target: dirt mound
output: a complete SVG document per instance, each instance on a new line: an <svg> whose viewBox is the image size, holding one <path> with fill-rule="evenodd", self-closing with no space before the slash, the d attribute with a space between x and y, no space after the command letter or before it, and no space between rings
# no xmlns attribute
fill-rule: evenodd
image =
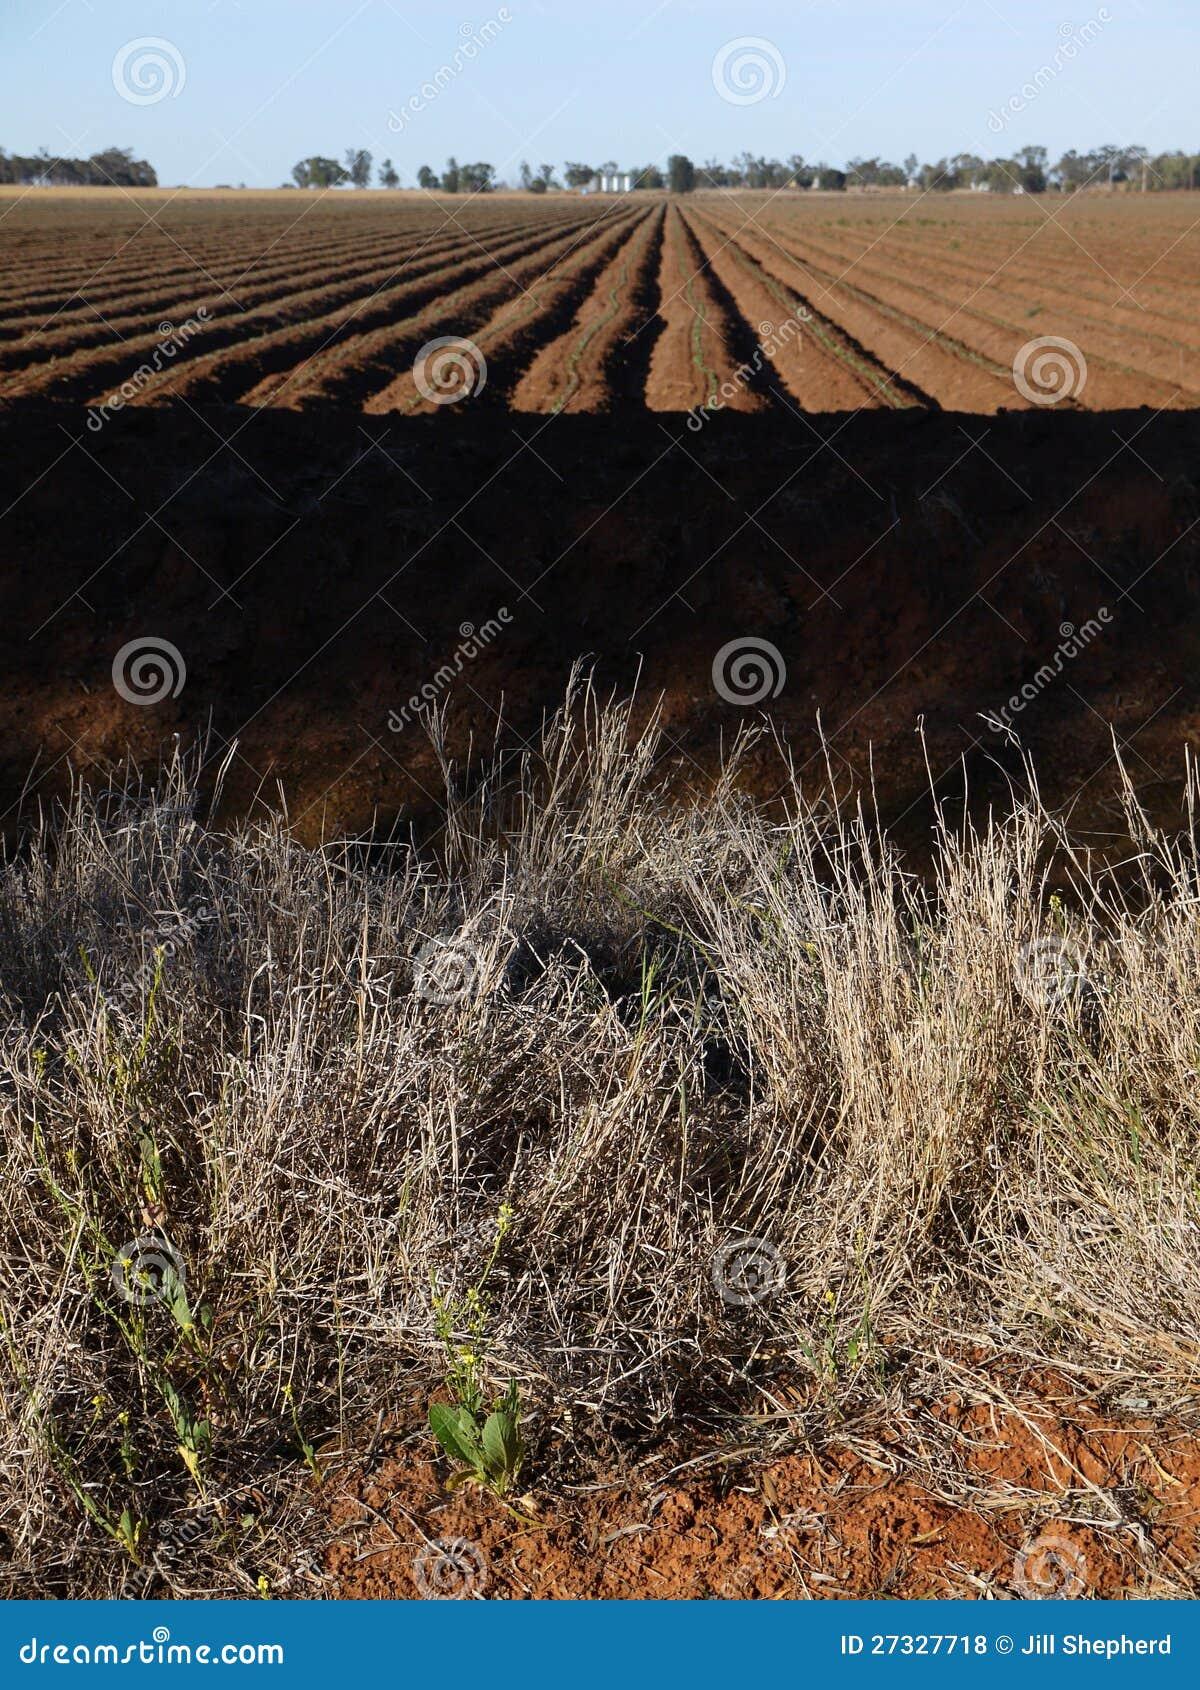
<svg viewBox="0 0 1200 1690"><path fill-rule="evenodd" d="M454 753L503 737L518 744L560 700L571 664L590 653L602 683L666 698L665 768L681 787L701 787L737 730L767 713L809 784L833 780L845 794L872 780L883 817L922 834L930 774L953 807L966 779L979 804L1004 803L1020 762L1006 725L1035 753L1049 800L1074 805L1076 824L1107 838L1115 827L1112 723L1150 811L1177 821L1182 751L1197 721L1200 419L1183 413L1020 413L988 419L909 410L826 418L720 413L698 429L651 412L502 419L451 408L407 419L214 407L122 411L96 432L78 407L23 403L0 408L0 436L10 491L0 523L3 564L0 785L9 828L21 796L61 790L70 763L105 766L129 752L147 760L208 730L215 760L236 739L227 803L240 811L283 790L303 836L437 814L441 777L420 722L430 703L447 706ZM121 695L112 678L116 654L139 638L171 642L186 665L184 684L150 708ZM746 639L770 642L777 664L757 700L716 685ZM764 740L747 773L764 798L783 783L779 748Z"/></svg>

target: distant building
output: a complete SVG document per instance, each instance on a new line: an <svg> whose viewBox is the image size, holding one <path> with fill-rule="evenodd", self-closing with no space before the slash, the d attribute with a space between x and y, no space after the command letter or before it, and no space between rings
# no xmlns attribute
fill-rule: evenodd
<svg viewBox="0 0 1200 1690"><path fill-rule="evenodd" d="M632 190L633 180L632 172L624 171L602 173L594 175L584 192L627 193Z"/></svg>

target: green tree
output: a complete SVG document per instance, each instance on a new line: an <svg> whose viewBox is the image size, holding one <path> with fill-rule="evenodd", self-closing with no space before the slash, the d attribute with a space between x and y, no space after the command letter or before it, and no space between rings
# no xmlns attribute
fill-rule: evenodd
<svg viewBox="0 0 1200 1690"><path fill-rule="evenodd" d="M698 171L702 186L715 188L734 185L732 178L732 172L717 159L709 159Z"/></svg>
<svg viewBox="0 0 1200 1690"><path fill-rule="evenodd" d="M460 168L455 158L451 156L447 161L446 167L442 174L440 186L443 192L454 195L460 191Z"/></svg>
<svg viewBox="0 0 1200 1690"><path fill-rule="evenodd" d="M381 164L379 171L380 184L386 189L394 189L398 187L400 178L390 159L384 159Z"/></svg>
<svg viewBox="0 0 1200 1690"><path fill-rule="evenodd" d="M355 189L364 188L369 184L372 166L372 155L368 150L349 148L345 154L345 165L344 178L349 180Z"/></svg>
<svg viewBox="0 0 1200 1690"><path fill-rule="evenodd" d="M1046 164L1047 160L1047 149L1042 146L1028 146L1021 149L1018 155L1020 185L1029 193L1043 193L1047 186Z"/></svg>
<svg viewBox="0 0 1200 1690"><path fill-rule="evenodd" d="M347 173L335 159L314 155L297 163L293 168L293 178L299 187L321 189L335 187L347 180Z"/></svg>
<svg viewBox="0 0 1200 1690"><path fill-rule="evenodd" d="M476 194L490 192L494 185L495 171L494 166L486 162L471 163L460 166L458 174L460 191Z"/></svg>
<svg viewBox="0 0 1200 1690"><path fill-rule="evenodd" d="M423 164L419 169L417 175L418 186L424 190L434 190L439 186L437 176L427 164Z"/></svg>
<svg viewBox="0 0 1200 1690"><path fill-rule="evenodd" d="M592 166L583 163L567 161L564 166L564 179L568 187L576 188L586 186L596 173Z"/></svg>
<svg viewBox="0 0 1200 1690"><path fill-rule="evenodd" d="M692 161L684 155L671 155L667 164L667 176L669 191L674 194L691 193L695 185L695 170Z"/></svg>

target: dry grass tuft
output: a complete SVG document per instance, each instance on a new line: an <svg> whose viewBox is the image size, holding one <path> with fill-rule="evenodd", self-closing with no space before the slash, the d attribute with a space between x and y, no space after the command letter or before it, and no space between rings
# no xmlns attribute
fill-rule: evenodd
<svg viewBox="0 0 1200 1690"><path fill-rule="evenodd" d="M440 852L299 848L277 822L222 833L200 820L189 766L177 761L156 790L76 791L65 813L0 872L3 1137L0 1438L11 1588L85 1595L300 1590L316 1507L305 1469L424 1407L442 1364L428 1285L462 1290L487 1262L500 1205L516 1211L490 1282L489 1374L521 1381L534 1447L552 1421L586 1448L610 1430L649 1440L690 1414L716 1422L774 1380L822 1414L903 1390L927 1360L955 1349L1015 1354L1166 1412L1195 1384L1200 1330L1197 1073L1200 1068L1200 874L1192 841L1158 838L1131 809L1140 854L1113 877L1077 858L1035 802L986 832L939 838L933 879L912 878L861 821L794 798L789 820L768 821L737 793L737 758L702 806L673 808L655 785L656 726L634 735L629 711L576 690L532 757L451 800ZM136 1241L160 1261L154 1296L112 1271ZM1062 899L1045 896L1052 854L1068 874Z"/></svg>

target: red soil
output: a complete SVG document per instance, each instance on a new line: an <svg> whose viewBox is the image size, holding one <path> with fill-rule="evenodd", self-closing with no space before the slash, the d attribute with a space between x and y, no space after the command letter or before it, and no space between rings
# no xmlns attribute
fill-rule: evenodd
<svg viewBox="0 0 1200 1690"><path fill-rule="evenodd" d="M637 339L629 339L646 322L645 301L656 275L658 246L661 240L665 209L660 205L642 214L629 240L597 276L594 290L569 327L539 353L513 393L512 408L524 412L589 412L608 409L633 384L630 378L643 353ZM653 342L644 336L644 356L648 359Z"/></svg>
<svg viewBox="0 0 1200 1690"><path fill-rule="evenodd" d="M675 206L667 214L658 281L658 316L664 326L653 351L646 387L646 407L656 411L687 411L715 400L728 409L747 411L763 410L766 401L750 379L735 380L737 368L753 356L753 344L747 345L744 321L713 275L686 220Z"/></svg>
<svg viewBox="0 0 1200 1690"><path fill-rule="evenodd" d="M624 210L604 220L596 231L591 224L544 248L518 274L522 290L518 297L508 299L479 326L475 325L475 313L467 314L462 298L455 304L454 314L487 361L487 404L504 403L536 350L555 338L564 323L578 311L611 258L630 238L631 220ZM437 407L417 390L413 369L406 368L366 401L362 409L369 414L428 412Z"/></svg>
<svg viewBox="0 0 1200 1690"><path fill-rule="evenodd" d="M463 1539L482 1551L484 1572L472 1589L447 1580L455 1594L519 1598L929 1598L1033 1595L1153 1596L1191 1592L1200 1548L1200 1439L1180 1427L1153 1427L1119 1412L1102 1412L1059 1380L1001 1380L1003 1407L955 1398L930 1403L901 1429L878 1416L839 1432L833 1423L797 1453L766 1460L735 1443L722 1450L677 1449L642 1461L605 1482L535 1486L527 1502L534 1519L522 1522L479 1491L445 1492L446 1463L432 1458L430 1436L418 1430L391 1450L341 1474L331 1509L332 1540L325 1563L341 1597L379 1598L420 1596L414 1569L427 1544Z"/></svg>
<svg viewBox="0 0 1200 1690"><path fill-rule="evenodd" d="M1187 407L1200 393L1200 332L1195 325L1197 220L1188 195L1047 197L1045 203L990 196L703 194L672 204L641 194L629 200L569 196L436 199L421 195L146 195L161 223L138 218L138 199L48 193L15 202L4 218L5 277L0 286L0 398L42 394L99 403L143 366L163 337L159 326L207 313L207 325L133 396L137 404L170 396L288 406L335 403L381 411L409 408L410 341L417 318L423 339L487 332L507 366L488 403L535 411L599 411L631 402L658 411L689 410L750 361L757 379L732 383L728 408L792 407L815 412L914 404L989 413L1031 404L1013 381L1013 361L1028 343L1050 334L1073 342L1087 366L1087 383L1067 401L1082 408ZM611 270L570 271L592 290L534 288L574 241L594 251L592 229L629 216L643 223ZM764 330L804 311L809 315L802 346L760 346ZM522 288L538 294L508 318Z"/></svg>

